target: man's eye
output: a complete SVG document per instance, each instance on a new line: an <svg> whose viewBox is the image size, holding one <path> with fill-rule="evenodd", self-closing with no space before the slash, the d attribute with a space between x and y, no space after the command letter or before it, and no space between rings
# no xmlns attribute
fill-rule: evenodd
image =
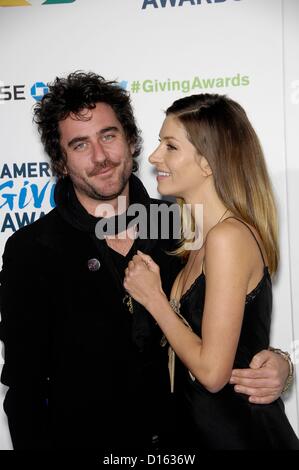
<svg viewBox="0 0 299 470"><path fill-rule="evenodd" d="M108 142L112 140L114 136L113 134L108 134L103 136L103 140L104 142Z"/></svg>
<svg viewBox="0 0 299 470"><path fill-rule="evenodd" d="M79 143L74 146L74 150L85 150L87 146L87 143L85 142L81 142Z"/></svg>

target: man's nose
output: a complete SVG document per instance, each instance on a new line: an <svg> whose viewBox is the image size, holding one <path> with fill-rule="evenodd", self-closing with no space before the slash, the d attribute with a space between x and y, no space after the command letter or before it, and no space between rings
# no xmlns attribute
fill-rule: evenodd
<svg viewBox="0 0 299 470"><path fill-rule="evenodd" d="M107 151L104 146L101 142L97 141L98 142L93 143L92 150L92 157L93 161L98 162L104 162L107 158Z"/></svg>

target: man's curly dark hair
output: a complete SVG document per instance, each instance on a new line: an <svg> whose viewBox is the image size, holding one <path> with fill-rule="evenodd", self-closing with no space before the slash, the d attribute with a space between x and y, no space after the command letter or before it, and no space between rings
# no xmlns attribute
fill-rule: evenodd
<svg viewBox="0 0 299 470"><path fill-rule="evenodd" d="M124 130L128 143L134 145L135 149L133 154L133 158L137 158L140 154L142 145L142 140L141 135L136 123L130 99L128 92L120 87L116 81L107 81L103 77L92 72L75 71L64 78L56 77L53 83L48 84L49 92L35 105L33 120L38 126L39 133L46 152L50 157L53 174L59 177L63 177L65 168L66 158L60 144L59 121L63 120L73 113L83 119L80 113L83 109L93 109L100 102L105 103L111 106L115 113ZM136 171L138 167L136 160L133 164L133 171Z"/></svg>

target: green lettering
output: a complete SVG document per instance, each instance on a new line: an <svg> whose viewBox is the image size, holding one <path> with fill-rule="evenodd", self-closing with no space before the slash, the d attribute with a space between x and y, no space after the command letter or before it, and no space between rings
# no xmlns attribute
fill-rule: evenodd
<svg viewBox="0 0 299 470"><path fill-rule="evenodd" d="M194 79L192 83L192 89L198 88L202 89L202 86L201 81L198 76L196 77L194 77Z"/></svg>
<svg viewBox="0 0 299 470"><path fill-rule="evenodd" d="M224 86L224 82L223 78L217 78L216 81L216 87L222 87Z"/></svg>
<svg viewBox="0 0 299 470"><path fill-rule="evenodd" d="M144 82L143 80L142 88L144 92L153 92L153 87L152 80L145 80Z"/></svg>

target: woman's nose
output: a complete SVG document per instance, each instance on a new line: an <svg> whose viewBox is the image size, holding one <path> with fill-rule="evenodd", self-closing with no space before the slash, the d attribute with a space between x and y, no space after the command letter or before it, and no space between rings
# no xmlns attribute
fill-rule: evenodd
<svg viewBox="0 0 299 470"><path fill-rule="evenodd" d="M162 158L161 153L159 150L160 146L149 156L148 161L153 165L159 162L161 162Z"/></svg>

